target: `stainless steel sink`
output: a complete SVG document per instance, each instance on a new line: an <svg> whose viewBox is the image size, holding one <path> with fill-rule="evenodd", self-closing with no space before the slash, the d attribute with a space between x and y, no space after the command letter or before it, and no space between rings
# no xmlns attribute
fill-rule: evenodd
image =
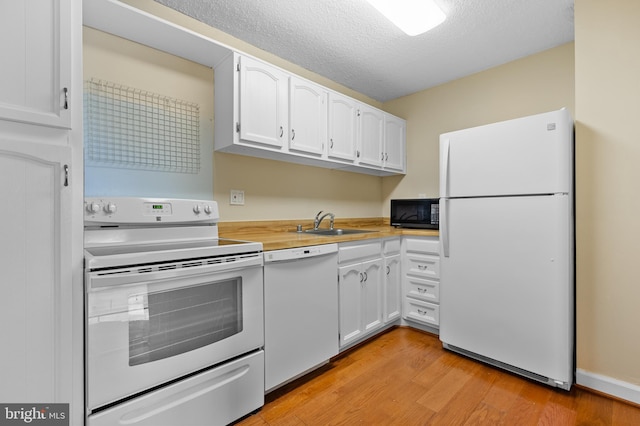
<svg viewBox="0 0 640 426"><path fill-rule="evenodd" d="M361 229L348 229L337 228L333 229L309 229L302 232L315 235L330 236L335 236L353 234L367 233L378 232L378 231L367 230Z"/></svg>

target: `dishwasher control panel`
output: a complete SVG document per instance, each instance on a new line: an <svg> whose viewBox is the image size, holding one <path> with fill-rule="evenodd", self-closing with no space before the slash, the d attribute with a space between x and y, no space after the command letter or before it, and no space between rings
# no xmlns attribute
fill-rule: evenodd
<svg viewBox="0 0 640 426"><path fill-rule="evenodd" d="M308 258L337 252L338 248L337 244L323 244L325 245L308 246L289 249L268 251L264 253L264 262L273 262L291 260Z"/></svg>

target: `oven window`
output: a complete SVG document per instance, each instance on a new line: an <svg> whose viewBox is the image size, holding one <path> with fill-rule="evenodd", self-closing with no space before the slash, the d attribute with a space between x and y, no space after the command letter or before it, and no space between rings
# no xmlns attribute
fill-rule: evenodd
<svg viewBox="0 0 640 426"><path fill-rule="evenodd" d="M128 301L129 313L129 365L134 366L174 356L217 342L242 331L242 279L238 277L233 279L173 290L130 296Z"/></svg>

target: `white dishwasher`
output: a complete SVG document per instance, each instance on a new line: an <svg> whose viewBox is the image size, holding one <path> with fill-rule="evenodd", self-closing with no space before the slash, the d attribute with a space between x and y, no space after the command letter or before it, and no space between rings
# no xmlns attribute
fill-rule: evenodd
<svg viewBox="0 0 640 426"><path fill-rule="evenodd" d="M264 252L265 354L265 391L272 390L327 362L330 358L338 353L339 338L338 332L337 244L328 244L290 249Z"/></svg>

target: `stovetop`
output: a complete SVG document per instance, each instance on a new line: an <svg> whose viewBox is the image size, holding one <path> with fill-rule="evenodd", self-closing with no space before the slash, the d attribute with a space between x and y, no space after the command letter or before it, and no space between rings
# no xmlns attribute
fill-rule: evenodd
<svg viewBox="0 0 640 426"><path fill-rule="evenodd" d="M236 255L263 251L261 243L218 238L218 211L216 201L138 198L117 198L105 199L93 198L85 200L85 232L84 237L85 259L85 267L89 270L153 263L168 262Z"/></svg>

